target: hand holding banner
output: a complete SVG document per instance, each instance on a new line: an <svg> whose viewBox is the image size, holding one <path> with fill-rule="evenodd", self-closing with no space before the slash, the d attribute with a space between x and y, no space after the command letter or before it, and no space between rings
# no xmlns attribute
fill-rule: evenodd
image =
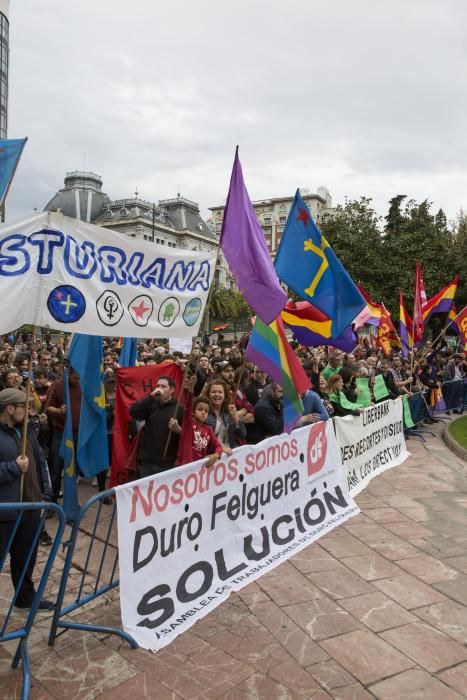
<svg viewBox="0 0 467 700"><path fill-rule="evenodd" d="M373 387L373 393L375 401L379 401L388 397L389 393L385 383L383 375L375 375L375 379Z"/></svg>
<svg viewBox="0 0 467 700"><path fill-rule="evenodd" d="M371 396L369 386L369 379L366 377L357 377L356 380L356 385L358 390L357 403L357 407L361 407L365 408L371 405Z"/></svg>

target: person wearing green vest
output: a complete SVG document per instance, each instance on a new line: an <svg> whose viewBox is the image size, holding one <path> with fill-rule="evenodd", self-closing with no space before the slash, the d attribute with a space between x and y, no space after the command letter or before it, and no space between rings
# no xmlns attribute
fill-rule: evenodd
<svg viewBox="0 0 467 700"><path fill-rule="evenodd" d="M326 381L328 382L331 376L339 372L341 365L341 360L342 356L339 351L335 351L329 356L328 365L323 369L322 374Z"/></svg>
<svg viewBox="0 0 467 700"><path fill-rule="evenodd" d="M350 415L358 416L365 409L356 405L357 395L352 385L353 373L349 368L343 368L337 373L330 376L328 383L328 388L329 400L332 406L334 416L339 417Z"/></svg>

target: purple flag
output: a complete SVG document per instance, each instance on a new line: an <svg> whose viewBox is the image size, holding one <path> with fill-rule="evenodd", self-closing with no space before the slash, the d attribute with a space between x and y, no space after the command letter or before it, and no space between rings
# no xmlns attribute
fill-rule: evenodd
<svg viewBox="0 0 467 700"><path fill-rule="evenodd" d="M258 316L268 325L277 318L287 302L287 295L280 285L263 233L244 183L241 164L239 160L237 146L224 216L220 242L221 247L238 286L243 295Z"/></svg>

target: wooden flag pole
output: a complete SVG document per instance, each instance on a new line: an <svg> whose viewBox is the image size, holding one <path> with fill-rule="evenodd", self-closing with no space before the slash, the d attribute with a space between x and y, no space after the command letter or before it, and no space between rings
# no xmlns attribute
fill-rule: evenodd
<svg viewBox="0 0 467 700"><path fill-rule="evenodd" d="M195 343L195 339L193 339L192 346L187 364L186 370L177 400L174 412L173 418L176 418L179 410L185 382L189 375L190 366L194 352ZM172 430L169 429L169 431L163 453L163 457L165 459L172 435ZM199 353L197 360L194 370L195 375L198 366L199 360Z"/></svg>
<svg viewBox="0 0 467 700"><path fill-rule="evenodd" d="M448 329L452 322L456 320L460 315L463 311L463 308L455 317L453 320L449 319L448 322L432 343L433 347L437 342L444 334ZM424 352L419 360L418 359L417 365L419 365L424 359L428 354L431 350L429 349Z"/></svg>
<svg viewBox="0 0 467 700"><path fill-rule="evenodd" d="M32 351L28 367L28 378L26 390L26 400L22 434L21 451L21 456L23 459L26 455L27 430L29 417L29 401L31 393L32 375L32 369L33 365L32 356ZM24 474L22 471L20 479L20 501L22 502L23 498L24 480Z"/></svg>

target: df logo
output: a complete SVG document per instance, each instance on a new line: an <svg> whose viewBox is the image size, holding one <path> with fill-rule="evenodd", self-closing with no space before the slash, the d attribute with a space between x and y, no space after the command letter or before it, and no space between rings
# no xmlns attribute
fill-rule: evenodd
<svg viewBox="0 0 467 700"><path fill-rule="evenodd" d="M307 449L307 455L308 477L320 471L325 462L327 449L326 424L325 422L319 422L319 423L312 425L309 435Z"/></svg>

